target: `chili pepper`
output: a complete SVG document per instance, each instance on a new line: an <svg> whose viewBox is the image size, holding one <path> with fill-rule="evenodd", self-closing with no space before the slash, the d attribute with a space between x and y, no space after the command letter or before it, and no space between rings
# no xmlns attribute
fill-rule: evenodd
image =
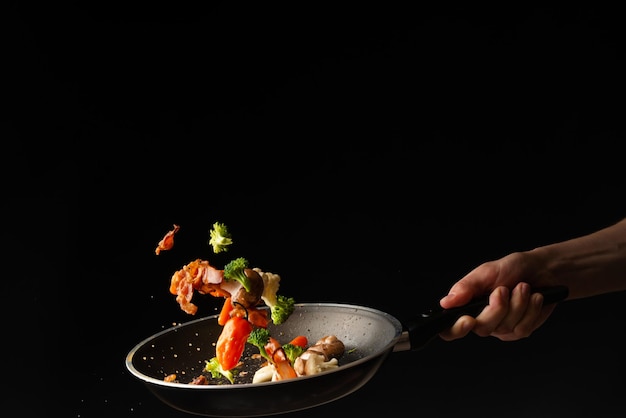
<svg viewBox="0 0 626 418"><path fill-rule="evenodd" d="M253 328L252 324L247 319L237 316L233 316L227 320L219 337L216 346L216 356L219 363L224 370L229 370L235 367L239 361L243 353L247 339Z"/></svg>

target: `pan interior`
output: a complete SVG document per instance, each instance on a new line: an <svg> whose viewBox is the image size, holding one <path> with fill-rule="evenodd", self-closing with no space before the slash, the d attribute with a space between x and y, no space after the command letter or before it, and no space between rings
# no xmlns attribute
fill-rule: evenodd
<svg viewBox="0 0 626 418"><path fill-rule="evenodd" d="M285 323L278 325L270 324L269 328L272 335L282 343L286 343L298 335L305 335L309 340L310 345L326 335L334 335L345 344L345 353L339 360L340 367L336 371L359 363L379 354L392 347L397 341L402 331L402 326L396 318L384 312L368 307L334 303L304 303L296 305L295 311ZM142 380L161 385L174 385L187 384L195 377L202 374L209 378L209 385L193 386L199 388L231 385L223 379L214 379L203 370L206 361L215 355L215 344L222 329L217 323L217 314L188 322L163 331L152 336L139 343L127 356L126 365L130 372ZM260 366L262 361L253 357L259 350L248 343L243 358L243 366L236 368L239 372L235 383L243 385L251 384L253 374ZM171 374L177 374L177 383L164 382L164 377Z"/></svg>

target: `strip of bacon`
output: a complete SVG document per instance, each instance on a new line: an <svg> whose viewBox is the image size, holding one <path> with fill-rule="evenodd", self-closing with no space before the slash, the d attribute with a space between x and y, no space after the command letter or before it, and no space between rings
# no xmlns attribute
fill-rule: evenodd
<svg viewBox="0 0 626 418"><path fill-rule="evenodd" d="M173 224L174 229L167 232L163 238L159 242L155 250L156 255L159 255L161 251L169 250L173 247L174 243L174 236L178 231L180 229L179 225Z"/></svg>
<svg viewBox="0 0 626 418"><path fill-rule="evenodd" d="M184 266L173 274L170 283L170 293L177 296L176 300L179 304L182 310L189 314L194 315L197 311L197 306L191 302L195 290L203 294L210 294L214 296L229 297L230 293L221 288L220 285L223 279L223 271L215 268L209 264L206 260L197 259Z"/></svg>

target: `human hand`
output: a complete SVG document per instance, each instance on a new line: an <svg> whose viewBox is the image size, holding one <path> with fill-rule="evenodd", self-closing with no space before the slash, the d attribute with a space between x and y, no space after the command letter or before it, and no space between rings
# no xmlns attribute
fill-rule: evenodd
<svg viewBox="0 0 626 418"><path fill-rule="evenodd" d="M512 253L500 259L483 263L453 285L448 294L439 302L444 309L461 306L482 295L489 294L489 303L475 318L465 315L458 319L452 327L440 333L442 339L449 341L464 337L472 331L480 336L493 336L504 341L512 341L528 337L545 322L555 308L554 304L543 306L543 294L532 292L532 287L549 285L540 273L540 264L524 253Z"/></svg>

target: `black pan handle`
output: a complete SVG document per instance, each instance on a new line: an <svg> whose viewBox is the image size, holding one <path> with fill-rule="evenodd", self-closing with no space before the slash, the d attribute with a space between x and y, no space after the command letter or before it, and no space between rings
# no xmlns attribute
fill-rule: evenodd
<svg viewBox="0 0 626 418"><path fill-rule="evenodd" d="M444 309L439 306L427 310L405 324L410 342L410 350L417 350L422 348L440 333L454 324L463 315L477 316L488 303L489 295L474 300L463 306L449 309ZM549 304L558 302L567 298L569 291L567 287L563 286L554 286L556 287L539 288L533 289L532 293L541 293L544 298L544 304Z"/></svg>

